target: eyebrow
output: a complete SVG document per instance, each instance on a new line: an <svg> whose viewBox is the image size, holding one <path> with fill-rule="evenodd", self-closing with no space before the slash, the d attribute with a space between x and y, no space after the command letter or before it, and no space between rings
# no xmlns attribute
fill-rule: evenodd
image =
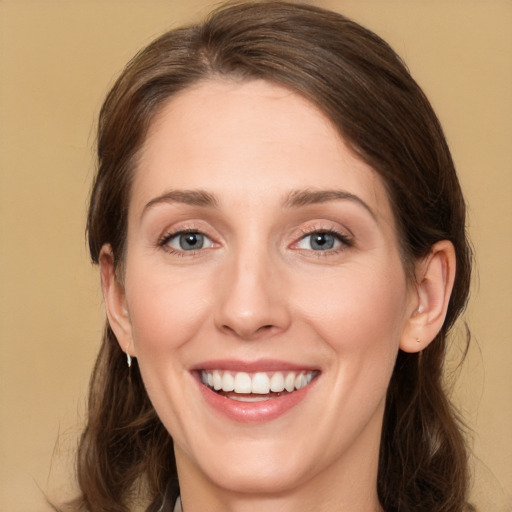
<svg viewBox="0 0 512 512"><path fill-rule="evenodd" d="M158 204L165 203L180 203L193 206L210 207L215 208L218 206L218 202L214 195L204 190L172 190L152 199L145 205L141 216L143 216L146 211Z"/></svg>
<svg viewBox="0 0 512 512"><path fill-rule="evenodd" d="M284 207L293 208L309 205L319 204L332 201L345 200L354 202L366 209L375 220L377 219L377 215L367 203L358 196L349 192L341 190L315 190L308 189L304 190L297 190L289 193L284 203Z"/></svg>
<svg viewBox="0 0 512 512"><path fill-rule="evenodd" d="M287 194L283 203L284 208L298 208L302 206L312 205L341 200L346 200L354 202L358 204L368 211L372 217L376 220L377 216L371 207L358 196L349 192L341 190L316 190L306 189L304 190L294 190ZM218 208L218 200L214 195L204 190L198 189L193 190L172 190L150 200L145 206L141 215L142 217L147 210L159 204L166 203L179 203L194 206Z"/></svg>

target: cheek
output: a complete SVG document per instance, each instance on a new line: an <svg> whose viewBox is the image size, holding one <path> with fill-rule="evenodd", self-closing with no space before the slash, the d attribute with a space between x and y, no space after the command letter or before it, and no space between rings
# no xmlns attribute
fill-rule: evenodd
<svg viewBox="0 0 512 512"><path fill-rule="evenodd" d="M333 404L333 415L367 418L373 415L385 397L395 363L406 315L407 289L405 276L399 263L394 265L387 261L388 265L358 266L342 269L320 287L318 280L302 287L302 315L322 342L326 358L333 363L329 375Z"/></svg>
<svg viewBox="0 0 512 512"><path fill-rule="evenodd" d="M407 300L407 290L406 281L399 265L393 273L385 271L383 267L370 271L367 265L364 270L353 267L350 272L340 272L329 279L326 286L318 286L321 282L317 280L304 284L298 297L302 311L301 317L307 321L307 329L323 342L321 347L329 364L325 377L328 381L330 407L324 412L323 420L316 419L315 428L322 430L331 447L325 449L334 450L335 446L342 448L353 444L372 417L378 425L383 412L384 402L394 366L404 323ZM344 428L333 428L333 424L338 426L342 420Z"/></svg>
<svg viewBox="0 0 512 512"><path fill-rule="evenodd" d="M407 300L407 287L405 277L401 267L396 265L378 267L372 266L354 267L349 270L342 269L325 280L313 280L301 286L301 307L303 314L321 335L336 352L389 349L390 345L397 348L404 324Z"/></svg>
<svg viewBox="0 0 512 512"><path fill-rule="evenodd" d="M181 277L157 265L148 270L146 266L132 266L132 273L126 272L126 289L132 330L133 344L141 374L149 397L166 428L178 439L183 439L187 430L187 415L177 415L175 411L183 411L187 409L186 403L191 404L189 376L184 367L183 355L188 350L184 347L195 344L189 342L197 337L199 331L204 327L211 308L205 298L205 290L204 279ZM176 394L173 390L180 390Z"/></svg>
<svg viewBox="0 0 512 512"><path fill-rule="evenodd" d="M154 268L151 272L135 273L127 275L126 286L132 329L134 345L137 353L148 355L155 352L168 351L175 349L192 338L204 323L204 318L208 315L209 305L204 288L204 280L197 277L171 275L163 269Z"/></svg>

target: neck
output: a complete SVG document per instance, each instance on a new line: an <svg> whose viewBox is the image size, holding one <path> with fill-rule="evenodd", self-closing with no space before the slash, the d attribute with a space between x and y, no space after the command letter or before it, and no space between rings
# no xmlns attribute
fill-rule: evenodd
<svg viewBox="0 0 512 512"><path fill-rule="evenodd" d="M326 512L343 510L343 512L384 512L377 500L369 496L365 496L357 501L351 500L348 506L340 504L338 500L331 501L318 498L308 503L304 501L298 502L295 500L283 500L270 497L263 499L260 495L257 499L251 499L246 497L245 499L231 500L229 505L219 501L218 503L206 502L192 498L188 504L183 509L181 497L173 512L202 512L206 511L243 512L254 512L264 510L267 512L296 512L302 510L307 510L313 512Z"/></svg>

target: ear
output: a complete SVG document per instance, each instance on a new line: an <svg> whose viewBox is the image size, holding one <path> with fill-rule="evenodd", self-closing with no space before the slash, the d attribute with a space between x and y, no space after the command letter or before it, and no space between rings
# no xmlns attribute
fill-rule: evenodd
<svg viewBox="0 0 512 512"><path fill-rule="evenodd" d="M433 246L428 256L419 262L416 267L415 297L411 304L411 310L404 329L400 343L400 350L411 353L421 351L429 345L441 329L445 319L455 277L456 265L455 250L451 242L443 240Z"/></svg>
<svg viewBox="0 0 512 512"><path fill-rule="evenodd" d="M131 356L136 356L133 352L131 323L127 306L124 287L116 275L114 263L114 255L110 245L107 244L102 247L100 254L99 261L102 291L108 320L109 324L115 335L122 350Z"/></svg>

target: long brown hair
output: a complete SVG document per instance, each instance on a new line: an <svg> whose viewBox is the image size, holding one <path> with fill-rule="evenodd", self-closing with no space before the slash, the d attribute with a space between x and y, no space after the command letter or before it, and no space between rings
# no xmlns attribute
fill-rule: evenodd
<svg viewBox="0 0 512 512"><path fill-rule="evenodd" d="M117 271L122 275L131 182L137 167L137 157L153 117L171 96L199 81L224 76L243 80L262 79L277 83L306 97L327 115L353 150L379 174L386 186L399 230L401 249L405 269L410 272L415 260L427 255L435 242L448 239L456 246L457 272L444 326L433 342L420 354L399 353L388 391L379 459L378 495L386 512L456 512L464 509L467 490L467 467L466 452L459 425L443 389L442 376L447 334L464 307L469 293L471 255L465 232L465 205L450 153L440 125L427 99L398 56L380 37L341 15L305 4L266 1L231 3L213 12L204 23L167 32L134 57L109 93L100 113L98 132L98 171L92 192L87 226L92 260L97 264L102 245L111 244ZM146 394L136 362L128 369L112 330L107 325L102 346L91 378L88 421L79 446L77 474L82 496L74 502L74 510L126 512L142 492L149 499L149 511L170 510L179 492L172 439L159 420Z"/></svg>

